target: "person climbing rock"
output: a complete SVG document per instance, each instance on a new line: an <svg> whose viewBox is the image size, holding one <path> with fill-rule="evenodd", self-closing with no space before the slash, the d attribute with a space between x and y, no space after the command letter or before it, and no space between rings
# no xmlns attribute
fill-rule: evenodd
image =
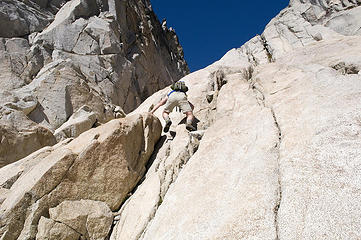
<svg viewBox="0 0 361 240"><path fill-rule="evenodd" d="M172 111L174 107L179 107L181 111L187 116L186 123L186 129L190 131L195 131L196 129L192 124L194 119L193 110L194 106L188 101L186 92L188 91L188 87L186 86L184 81L177 81L171 85L172 91L168 93L165 97L160 100L158 104L154 106L154 108L150 111L152 114L161 106L165 104L164 110L163 111L162 116L166 123L164 128L164 132L168 132L172 122L169 116L170 112Z"/></svg>

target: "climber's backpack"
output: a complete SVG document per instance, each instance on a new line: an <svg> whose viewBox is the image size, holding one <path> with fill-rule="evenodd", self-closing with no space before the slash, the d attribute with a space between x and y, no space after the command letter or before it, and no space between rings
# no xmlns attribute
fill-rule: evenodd
<svg viewBox="0 0 361 240"><path fill-rule="evenodd" d="M188 87L186 86L184 81L178 81L176 82L171 85L171 88L173 91L177 91L186 92L188 91Z"/></svg>

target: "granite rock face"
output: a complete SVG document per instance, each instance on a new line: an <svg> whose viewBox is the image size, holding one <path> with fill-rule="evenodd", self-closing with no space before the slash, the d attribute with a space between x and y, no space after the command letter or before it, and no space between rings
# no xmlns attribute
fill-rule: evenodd
<svg viewBox="0 0 361 240"><path fill-rule="evenodd" d="M170 91L169 87L160 90L144 100L139 107L124 118L114 120L85 132L75 139L68 138L52 146L45 147L16 162L0 168L0 238L5 240L20 239L94 239L128 240L259 239L360 239L361 193L361 107L361 37L358 33L360 1L294 1L269 23L262 35L256 36L238 49L233 49L212 65L182 78L189 87L188 100L193 103L197 131L187 132L184 115L176 111L171 112L172 125L169 132L161 136L162 107L154 115L144 114ZM94 9L94 2L74 1L66 3L47 30L33 36L29 46L17 39L4 44L18 49L19 62L23 61L24 48L42 56L16 81L9 83L3 101L9 111L19 111L48 129L64 129L63 133L76 131L84 116L87 122L97 116L98 121L106 121L117 116L123 117L123 105L110 100L113 92L96 80L103 70L98 65L108 69L124 48L118 48L112 43L116 34L97 34L98 30L113 29L114 24L126 24L128 19L119 20L120 12L135 2L113 1L108 0ZM66 33L77 32L79 36L74 42ZM42 66L34 78L28 77L38 66ZM59 42L51 36L64 36L63 42ZM53 94L43 90L51 86L55 89ZM97 16L78 17L96 11ZM48 83L58 83L64 87L58 88ZM169 33L164 22L160 28ZM87 101L93 101L89 108L85 106ZM135 61L141 57L131 54ZM15 69L22 69L20 63Z"/></svg>
<svg viewBox="0 0 361 240"><path fill-rule="evenodd" d="M191 139L194 133L184 134L180 114L173 111L171 132L154 156L154 160L143 182L120 210L111 239L267 239L360 239L359 224L354 221L361 217L360 200L361 132L359 103L361 95L361 38L358 31L360 18L358 1L291 1L290 5L268 24L263 34L255 37L238 49L232 49L220 60L208 67L182 78L189 87L188 98L195 106L198 129L203 135L198 146L175 172L174 167L183 158L181 154L171 161L171 156L176 153L170 145ZM168 88L158 92L144 102L135 112L146 111L169 92ZM171 185L162 191L163 184L168 182L168 174L173 176ZM161 118L161 109L155 113Z"/></svg>
<svg viewBox="0 0 361 240"><path fill-rule="evenodd" d="M56 130L54 134L58 142L67 138L76 137L77 137L82 133L92 128L96 122L96 115L91 109L91 108L86 105L82 107L69 118L69 120Z"/></svg>
<svg viewBox="0 0 361 240"><path fill-rule="evenodd" d="M0 134L1 138L0 151L0 167L2 167L26 156L33 152L34 150L39 149L45 146L52 145L56 143L56 139L50 130L33 122L22 112L14 110L8 109L0 109Z"/></svg>
<svg viewBox="0 0 361 240"><path fill-rule="evenodd" d="M113 215L107 204L103 202L87 200L82 200L78 201L65 201L58 205L57 207L49 209L50 219L51 219L58 223L62 223L67 226L71 226L76 232L80 234L87 239L106 239L112 223ZM38 232L51 232L51 228L47 229L41 230L42 226L40 224ZM66 232L61 234L63 239L70 235ZM59 236L50 235L49 238L52 239Z"/></svg>
<svg viewBox="0 0 361 240"><path fill-rule="evenodd" d="M53 16L52 12L47 9L42 8L48 4L46 3L42 3L41 0L37 2L35 1L20 1L4 0L0 2L0 36L8 38L15 37L23 37L30 34L34 32L42 31L52 20Z"/></svg>
<svg viewBox="0 0 361 240"><path fill-rule="evenodd" d="M264 32L261 36L264 41L266 48L271 55L272 59L276 59L281 55L296 48L305 46L311 43L322 40L336 38L340 35L344 36L361 35L361 1L337 0L318 0L314 1L308 0L291 0L288 8L285 9L268 24Z"/></svg>
<svg viewBox="0 0 361 240"><path fill-rule="evenodd" d="M133 233L129 239L179 239L297 239L327 238L356 239L361 237L354 219L360 218L360 157L361 142L359 135L361 131L359 102L361 91L360 76L361 64L359 36L342 36L337 39L320 41L286 53L272 63L254 65L242 54L243 48L231 51L218 62L183 79L190 88L189 99L195 106L195 114L199 121L198 126L205 131L197 151L183 165L175 180L157 205L138 217L139 210L155 202L150 196L139 207L133 206L141 196L149 196L160 185L157 181L151 186L144 186L149 192L138 188L120 213L120 219L113 239L121 239L122 234L129 234L134 228L120 228L140 219L148 219L141 230ZM139 110L146 109L169 90L165 89L146 101ZM221 88L209 88L212 84L224 82ZM183 134L177 127L175 140ZM209 104L207 93L215 96ZM162 147L157 154L157 158L162 159ZM148 181L155 181L150 171ZM159 182L164 183L167 178L163 177Z"/></svg>
<svg viewBox="0 0 361 240"><path fill-rule="evenodd" d="M1 168L1 178L0 183L3 188L8 189L4 200L0 207L0 236L4 239L34 239L38 229L38 224L41 217L45 217L50 213L50 220L43 219L39 231L41 236L57 235L58 231L52 233L47 228L59 222L66 225L55 225L59 229L69 227L82 235L95 239L100 239L108 233L113 215L108 212L117 210L130 192L142 177L145 171L145 166L153 151L154 146L160 137L161 129L160 122L155 117L148 114L138 115L113 120L97 128L92 129L82 134L74 140L69 139L54 146L44 148L19 161ZM78 201L83 199L102 202L103 203L85 202L63 202L67 201ZM73 220L84 218L88 219L84 222ZM102 226L97 225L98 221L102 222ZM74 227L75 222L78 227Z"/></svg>
<svg viewBox="0 0 361 240"><path fill-rule="evenodd" d="M84 105L88 105L95 114L97 123L104 123L112 119L121 117L133 110L144 100L153 93L186 75L189 71L183 56L183 50L174 31L159 22L148 1L80 0L48 0L10 1L6 0L0 2L0 77L1 81L0 100L1 112L16 111L24 113L30 122L48 129L53 133ZM53 145L54 141L39 141L39 137L46 140L47 136L29 137L34 143L25 154L15 153L22 157L46 145ZM2 162L1 166L20 159L20 157L13 158L9 157ZM16 121L14 127L18 129L24 128L21 121ZM10 138L25 138L24 134L20 132ZM118 107L123 110L119 113L113 110Z"/></svg>

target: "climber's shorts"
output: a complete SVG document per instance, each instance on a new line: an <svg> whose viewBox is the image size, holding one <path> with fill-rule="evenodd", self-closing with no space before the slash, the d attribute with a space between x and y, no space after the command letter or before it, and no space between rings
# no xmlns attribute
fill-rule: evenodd
<svg viewBox="0 0 361 240"><path fill-rule="evenodd" d="M192 109L190 103L188 102L186 94L183 92L172 92L168 97L168 99L165 105L164 110L166 112L171 112L175 106L179 107L182 111L184 113L192 111Z"/></svg>

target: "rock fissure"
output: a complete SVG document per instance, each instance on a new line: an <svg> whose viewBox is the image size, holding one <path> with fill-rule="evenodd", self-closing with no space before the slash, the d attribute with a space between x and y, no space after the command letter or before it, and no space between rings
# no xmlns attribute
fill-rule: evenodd
<svg viewBox="0 0 361 240"><path fill-rule="evenodd" d="M52 51L56 50L70 54L78 56L83 56L81 57L88 56L106 56L121 55L120 53L99 53L89 54L91 53L81 54L77 53L72 50L71 51L63 49L53 48ZM75 49L75 46L74 47Z"/></svg>
<svg viewBox="0 0 361 240"><path fill-rule="evenodd" d="M147 220L147 224L145 226L135 238L135 239L140 240L141 240L143 236L144 236L146 232L148 227L153 219L155 218L157 211L163 202L163 199L161 195L161 192L159 192L159 200L157 204L154 209L153 209L151 214L148 218Z"/></svg>
<svg viewBox="0 0 361 240"><path fill-rule="evenodd" d="M129 84L127 90L125 91L124 100L124 101L121 107L125 108L123 107L126 105L129 95L131 91L130 90L132 86L132 84L134 80L134 74L135 74L133 70L132 72L132 76L129 82Z"/></svg>
<svg viewBox="0 0 361 240"><path fill-rule="evenodd" d="M270 51L268 43L266 39L263 35L260 35L260 37L262 41L265 52L266 50L267 59L268 57L268 62L270 63L274 61L271 51Z"/></svg>
<svg viewBox="0 0 361 240"><path fill-rule="evenodd" d="M273 121L276 128L277 129L278 141L274 147L277 153L277 178L278 186L276 196L276 200L275 205L273 210L274 214L274 223L276 235L276 240L280 240L279 233L279 210L281 205L282 197L282 186L281 182L280 163L280 148L282 140L282 134L280 126L275 112L273 108L273 106L268 106L264 91L259 87L258 86L257 80L253 81L253 78L252 78L248 80L248 81L253 91L258 104L263 107L269 109L272 115Z"/></svg>
<svg viewBox="0 0 361 240"><path fill-rule="evenodd" d="M277 167L278 185L277 200L274 209L274 217L275 215L274 221L276 232L276 240L280 240L279 231L279 210L281 205L282 197L282 185L281 181L280 162L280 157L281 159L280 152L280 147L282 140L282 133L275 113L273 108L270 108L271 110L274 121L274 123L278 131L278 142L275 148L277 152Z"/></svg>
<svg viewBox="0 0 361 240"><path fill-rule="evenodd" d="M86 24L85 24L80 32L79 32L77 37L74 43L74 45L71 51L72 52L74 52L74 48L76 47L81 36L84 32L89 36L89 34L84 30L88 27L88 23Z"/></svg>
<svg viewBox="0 0 361 240"><path fill-rule="evenodd" d="M143 228L136 237L135 239L141 239L145 235L147 230L153 219L154 219L159 208L162 204L165 197L171 185L175 183L180 173L185 166L189 161L191 157L195 154L198 149L198 146L201 140L201 139L196 138L200 141L195 141L192 136L188 133L189 140L187 145L175 158L172 162L176 164L170 167L166 165L168 158L172 156L172 151L171 144L166 142L168 145L165 150L165 157L161 160L156 168L156 174L158 175L160 183L160 187L158 195L159 200L152 210L150 214L147 219L147 222ZM171 179L166 180L168 175Z"/></svg>
<svg viewBox="0 0 361 240"><path fill-rule="evenodd" d="M76 230L76 229L65 223L57 220L51 219L53 221L57 223L58 223L62 224L71 229L75 232L79 234L80 236L84 236L84 234Z"/></svg>
<svg viewBox="0 0 361 240"><path fill-rule="evenodd" d="M182 170L186 165L189 161L191 157L195 154L198 149L201 139L196 143L192 142L192 136L189 136L189 143L186 147L183 152L180 152L176 158L177 159L179 159L179 161L177 165L171 169L172 173L172 181L166 186L164 191L162 195L165 196L169 189L170 185L172 185L176 180ZM165 159L164 163L166 161ZM178 172L176 171L177 169L178 171Z"/></svg>

